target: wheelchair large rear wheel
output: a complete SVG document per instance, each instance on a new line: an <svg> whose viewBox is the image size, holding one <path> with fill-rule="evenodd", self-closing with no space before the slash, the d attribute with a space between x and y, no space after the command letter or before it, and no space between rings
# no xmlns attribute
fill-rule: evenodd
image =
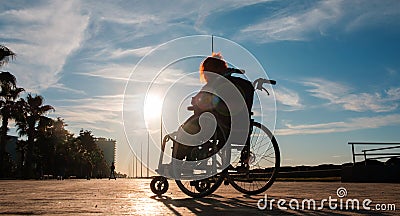
<svg viewBox="0 0 400 216"><path fill-rule="evenodd" d="M233 170L230 170L229 175L229 181L234 188L240 192L251 195L259 194L266 191L270 187L271 187L276 178L280 165L280 153L277 141L270 130L263 125L257 122L252 122L252 129L250 139L250 149L248 161L246 167L241 166L239 160L232 162Z"/></svg>

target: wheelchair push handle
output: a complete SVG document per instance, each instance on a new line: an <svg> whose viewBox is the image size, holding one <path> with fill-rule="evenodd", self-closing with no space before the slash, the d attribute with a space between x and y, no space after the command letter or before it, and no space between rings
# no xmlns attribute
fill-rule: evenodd
<svg viewBox="0 0 400 216"><path fill-rule="evenodd" d="M253 82L253 86L257 87L255 88L260 90L263 88L261 88L264 83L274 85L276 84L276 81L274 80L270 80L262 78L259 78ZM245 70L243 69L232 68L228 68L227 70L227 74L245 74Z"/></svg>
<svg viewBox="0 0 400 216"><path fill-rule="evenodd" d="M265 91L269 96L270 94L267 89L262 85L267 84L275 85L276 83L276 81L274 80L270 80L262 78L260 78L256 79L253 83L253 87L254 85L255 90Z"/></svg>
<svg viewBox="0 0 400 216"><path fill-rule="evenodd" d="M268 94L266 95L270 95L269 91L262 85L267 84L276 85L276 81L274 80L270 80L262 78L258 78L253 82L254 90L257 90L264 91ZM244 74L246 70L233 68L228 68L228 73L235 73ZM189 111L194 111L195 109L196 108L192 105L193 106L188 106L187 109Z"/></svg>

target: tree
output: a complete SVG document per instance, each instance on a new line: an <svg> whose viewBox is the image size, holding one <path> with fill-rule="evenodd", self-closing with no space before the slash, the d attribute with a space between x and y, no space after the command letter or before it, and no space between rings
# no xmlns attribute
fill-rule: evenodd
<svg viewBox="0 0 400 216"><path fill-rule="evenodd" d="M7 137L9 119L14 117L17 109L16 106L16 101L20 94L25 89L16 87L16 78L11 73L7 72L0 72L0 114L2 118L2 123L0 129L0 171L0 175L5 176L6 172L5 170L7 166L6 161L8 161L6 152L5 151L8 135Z"/></svg>
<svg viewBox="0 0 400 216"><path fill-rule="evenodd" d="M71 135L65 128L66 124L65 125L64 120L59 117L55 120L49 118L40 120L37 127L37 137L35 145L36 145L38 150L38 154L39 164L42 164L42 169L45 174L51 174L54 176L65 176L66 167L67 161L67 155L66 148L69 142Z"/></svg>
<svg viewBox="0 0 400 216"><path fill-rule="evenodd" d="M0 131L0 176L4 176L6 172L6 166L9 165L9 157L7 153L6 155L5 149L7 141L8 122L9 118L9 112L11 109L11 104L7 103L7 96L10 100L16 94L14 101L19 94L18 89L20 88L16 88L16 79L11 73L7 72L1 72L0 74L1 102L0 107L1 105L2 125ZM7 47L3 45L0 45L0 67L8 63L10 59L15 59L16 54Z"/></svg>
<svg viewBox="0 0 400 216"><path fill-rule="evenodd" d="M57 175L66 176L72 176L70 175L78 176L80 172L81 166L80 168L81 158L81 152L79 144L78 146L77 138L75 138L73 134L67 131L66 138L65 142L60 145L61 146L56 146L56 163L55 161L57 171Z"/></svg>
<svg viewBox="0 0 400 216"><path fill-rule="evenodd" d="M0 67L8 63L10 59L14 59L16 55L15 53L5 46L4 45L0 45Z"/></svg>
<svg viewBox="0 0 400 216"><path fill-rule="evenodd" d="M36 159L34 154L36 149L35 144L36 139L38 134L37 126L40 121L47 121L48 117L44 116L46 114L50 111L55 109L49 105L43 105L44 100L42 96L38 95L33 96L30 92L25 99L21 98L18 102L20 110L20 115L16 118L17 125L17 129L20 135L20 136L27 135L27 149L25 161L26 163L25 169L27 170L24 173L28 178L33 177L33 171L32 166Z"/></svg>
<svg viewBox="0 0 400 216"><path fill-rule="evenodd" d="M53 119L49 118L42 118L38 123L37 129L37 133L35 143L35 145L37 148L36 154L37 158L36 162L37 162L40 172L40 176L43 176L43 174L54 174L54 170L55 144L57 141L55 137L53 128L55 123Z"/></svg>
<svg viewBox="0 0 400 216"><path fill-rule="evenodd" d="M108 170L104 157L103 152L99 149L91 132L86 130L81 130L77 138L65 128L64 120L60 118L52 119L45 116L49 111L54 110L53 106L43 104L44 100L42 96L34 95L30 93L24 98L18 100L20 93L25 90L16 86L16 78L10 72L0 71L0 113L1 117L0 136L0 177L6 173L7 164L11 164L10 158L5 150L7 142L8 125L10 119L15 119L18 133L27 139L17 141L16 150L22 156L18 161L17 167L20 172L17 176L28 178L34 177L34 171L41 174L66 175L74 175L82 177L86 174L89 178L94 174L103 176ZM0 45L0 68L16 57L16 54L4 45Z"/></svg>
<svg viewBox="0 0 400 216"><path fill-rule="evenodd" d="M77 139L81 147L82 158L83 163L82 165L85 169L86 175L88 179L94 175L99 176L103 175L108 172L107 171L107 166L104 157L103 153L99 148L95 141L95 139L91 132L92 131L85 130L85 131L82 129Z"/></svg>

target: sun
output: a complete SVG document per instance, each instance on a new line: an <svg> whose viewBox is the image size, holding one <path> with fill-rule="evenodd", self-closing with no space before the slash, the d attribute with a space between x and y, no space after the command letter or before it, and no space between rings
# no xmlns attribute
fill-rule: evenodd
<svg viewBox="0 0 400 216"><path fill-rule="evenodd" d="M163 101L161 97L159 95L153 94L147 94L144 101L144 113L145 119L149 119L160 118L162 110Z"/></svg>

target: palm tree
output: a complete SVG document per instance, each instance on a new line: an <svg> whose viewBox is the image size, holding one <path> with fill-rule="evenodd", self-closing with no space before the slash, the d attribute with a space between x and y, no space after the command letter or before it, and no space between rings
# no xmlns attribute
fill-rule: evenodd
<svg viewBox="0 0 400 216"><path fill-rule="evenodd" d="M5 150L5 148L7 141L7 130L8 120L9 118L3 116L1 129L0 136L0 176L3 176L5 173L5 165L8 160ZM3 88L8 87L15 87L16 80L14 76L13 76L8 72L1 72L0 76L1 88L1 93L3 93L7 92L11 88L5 89ZM4 45L0 45L0 67L8 63L10 59L14 59L16 55L15 53L5 46ZM1 106L2 112L5 105L4 100L2 100L2 102Z"/></svg>
<svg viewBox="0 0 400 216"><path fill-rule="evenodd" d="M32 177L32 166L34 161L35 141L37 137L37 129L39 121L43 121L47 119L44 115L50 111L55 109L49 105L43 105L44 100L42 96L38 95L33 96L30 92L25 99L21 99L18 103L21 110L21 115L17 119L17 129L20 136L25 135L27 136L27 141L26 164L26 177Z"/></svg>
<svg viewBox="0 0 400 216"><path fill-rule="evenodd" d="M0 113L2 117L2 123L0 131L0 142L2 147L4 147L5 146L8 128L8 120L12 117L14 108L15 108L15 101L18 97L20 93L24 91L24 90L25 89L16 87L16 78L11 73L7 72L0 72Z"/></svg>
<svg viewBox="0 0 400 216"><path fill-rule="evenodd" d="M4 169L6 165L4 161L7 161L5 150L7 142L7 136L9 119L12 118L15 111L16 105L16 100L20 94L25 89L16 87L16 78L11 73L7 72L0 72L0 112L2 119L2 123L0 129L0 165L1 175L5 176L5 171Z"/></svg>
<svg viewBox="0 0 400 216"><path fill-rule="evenodd" d="M15 53L5 46L4 45L0 45L0 67L4 65L9 62L10 59L14 59L16 55Z"/></svg>

